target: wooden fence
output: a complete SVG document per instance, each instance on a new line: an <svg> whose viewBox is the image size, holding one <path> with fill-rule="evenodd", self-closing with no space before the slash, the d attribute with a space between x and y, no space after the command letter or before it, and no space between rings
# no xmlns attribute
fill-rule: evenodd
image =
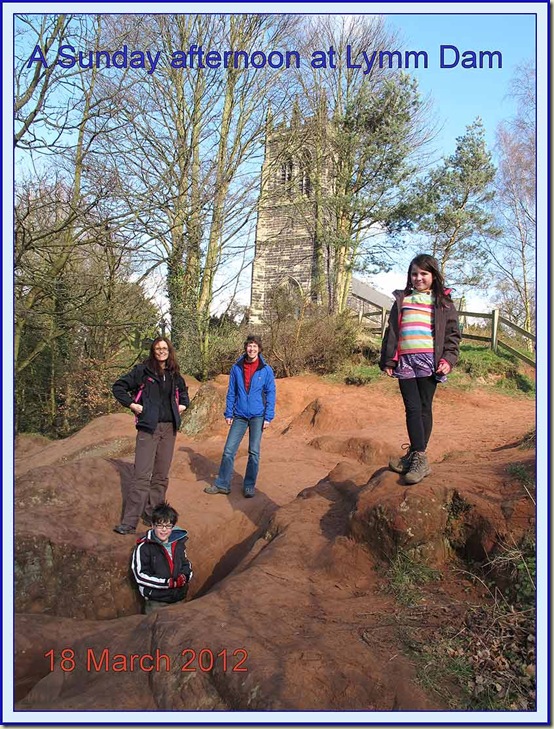
<svg viewBox="0 0 554 729"><path fill-rule="evenodd" d="M379 332L380 336L383 337L388 319L388 315L389 311L385 308L372 302L365 302L365 304L374 307L369 310L361 309L356 312L359 323L363 323L368 330Z"/></svg>
<svg viewBox="0 0 554 729"><path fill-rule="evenodd" d="M464 339L481 341L489 343L494 352L503 349L531 366L536 367L535 359L519 351L501 339L500 325L504 325L531 342L536 346L536 336L530 332L512 322L501 315L499 310L495 309L490 313L458 311L460 317L462 337ZM365 320L365 324L370 330L378 332L383 337L389 312L384 308L376 304L372 304L374 310L357 312L360 323ZM491 320L491 332L490 336L465 333L464 328L465 321L468 317Z"/></svg>
<svg viewBox="0 0 554 729"><path fill-rule="evenodd" d="M462 326L462 336L464 339L477 340L490 343L492 351L498 352L499 348L507 351L514 356L520 359L530 365L536 368L536 360L514 348L501 339L500 334L500 324L504 325L511 329L524 338L536 345L536 336L530 332L512 322L501 315L499 310L495 309L491 313L469 312L460 310L458 313L460 317L470 317L491 320L491 332L490 336L472 334L464 333Z"/></svg>

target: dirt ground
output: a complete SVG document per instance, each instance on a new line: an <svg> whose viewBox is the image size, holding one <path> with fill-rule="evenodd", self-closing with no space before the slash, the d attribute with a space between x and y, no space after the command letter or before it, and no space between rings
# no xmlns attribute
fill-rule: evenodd
<svg viewBox="0 0 554 729"><path fill-rule="evenodd" d="M332 383L311 375L278 381L276 417L264 435L257 492L253 500L242 497L241 484L247 458L246 438L238 452L231 495L207 495L202 490L215 479L227 429L222 412L227 377L216 378L212 414L195 437L178 433L167 498L180 514L179 522L190 534L188 552L196 573L189 601L175 609L203 635L207 615L212 622L222 608L238 636L265 656L266 668L258 670L268 679L260 684L265 708L408 709L447 708L414 683L414 666L399 643L394 617L400 614L392 597L382 592L383 580L374 568L379 557L365 544L352 542L349 524L362 489L369 514L382 488L388 508L403 511L416 501L451 492L459 478L461 491L490 506L491 524L507 498L515 505L521 496L505 477L507 464L533 458L515 447L535 425L534 401L478 389L466 392L445 386L438 387L434 408L434 432L428 450L433 472L423 484L407 490L396 475L384 470L387 462L406 440L403 408L396 382L385 378L370 386L358 387ZM39 437L19 437L16 452L16 520L19 537L27 550L31 533L47 540L55 558L71 545L83 559L91 549L99 564L104 558L121 567L117 585L121 584L135 537L114 535L123 496L131 478L135 431L132 417L125 413L98 418L72 437L51 444ZM60 599L61 584L54 590L21 591L18 611L28 637L47 617L49 640L64 642L82 619L89 635L94 634L94 620L120 624L117 634L128 635L129 645L135 640L140 603L125 586L107 585L98 602L84 588ZM424 625L432 632L433 621L460 619L468 599L467 586L443 581L436 589ZM45 676L28 695L22 708L74 708L74 686L51 688L52 677ZM227 709L254 700L235 685L219 691L213 707ZM343 677L332 692L322 677L326 650L343 661L335 670ZM52 524L75 509L75 499L80 503L74 532L61 537L52 533ZM252 595L250 608L235 625L231 615L238 593ZM278 690L267 667L282 653L290 656L285 670L280 666ZM289 582L290 599L275 595L275 579ZM365 687L360 671L365 661L375 683L373 692ZM99 697L92 691L81 708L92 708ZM181 708L202 708L207 700L203 689L198 706L185 703ZM23 680L24 695L41 674ZM283 534L283 541L263 537L272 530ZM477 484L480 465L490 481ZM197 382L190 381L191 395L201 389ZM154 692L151 706L160 706L160 697ZM394 657L397 674L385 664ZM97 686L106 698L111 688ZM293 706L284 696L296 696ZM471 597L480 600L479 589Z"/></svg>

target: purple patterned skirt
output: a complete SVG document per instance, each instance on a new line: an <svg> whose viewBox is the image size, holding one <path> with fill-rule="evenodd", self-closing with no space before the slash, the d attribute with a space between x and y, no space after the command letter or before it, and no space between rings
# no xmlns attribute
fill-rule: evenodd
<svg viewBox="0 0 554 729"><path fill-rule="evenodd" d="M400 379L405 379L420 378L434 376L437 382L445 382L447 379L446 375L438 374L435 372L434 358L431 353L416 353L412 354L404 354L400 356L397 366L393 371L393 377Z"/></svg>

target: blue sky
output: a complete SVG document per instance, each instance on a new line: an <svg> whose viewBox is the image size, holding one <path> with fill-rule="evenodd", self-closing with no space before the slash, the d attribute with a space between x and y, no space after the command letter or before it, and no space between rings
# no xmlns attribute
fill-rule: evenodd
<svg viewBox="0 0 554 729"><path fill-rule="evenodd" d="M507 97L511 80L518 65L524 61L535 61L535 14L427 14L388 14L389 25L399 30L405 42L405 48L428 51L429 57L429 68L412 69L411 73L417 78L422 92L431 94L435 102L435 107L444 126L437 142L447 154L454 151L455 140L478 115L483 119L489 145L494 145L496 128L499 122L513 115L515 108L513 100ZM453 45L462 51L499 50L502 55L502 68L464 69L459 66L449 69L439 67L439 49L441 45ZM453 54L447 53L446 60L451 58Z"/></svg>

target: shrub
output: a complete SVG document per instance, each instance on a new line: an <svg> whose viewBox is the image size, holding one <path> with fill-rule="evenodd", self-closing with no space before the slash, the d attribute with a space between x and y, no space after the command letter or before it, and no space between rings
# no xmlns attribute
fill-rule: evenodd
<svg viewBox="0 0 554 729"><path fill-rule="evenodd" d="M532 449L536 448L536 428L526 433L520 445L520 448L525 449Z"/></svg>
<svg viewBox="0 0 554 729"><path fill-rule="evenodd" d="M536 589L536 547L534 539L528 534L519 544L502 544L493 557L486 563L485 568L495 584L500 585L505 600L520 610L534 610Z"/></svg>
<svg viewBox="0 0 554 729"><path fill-rule="evenodd" d="M356 319L349 314L331 315L320 307L309 306L305 308L298 317L288 316L281 318L276 316L268 321L268 331L263 341L267 341L267 353L278 377L292 376L307 370L320 374L326 374L336 371L344 361L350 357L356 348L356 340L359 326Z"/></svg>
<svg viewBox="0 0 554 729"><path fill-rule="evenodd" d="M232 316L224 316L220 318L212 317L207 340L207 351L201 357L201 343L199 333L195 331L191 332L185 345L179 349L178 354L181 371L189 374L200 380L204 379L205 372L207 380L223 373L228 374L232 365L243 351L243 343L249 331L244 319L240 322L235 321Z"/></svg>

